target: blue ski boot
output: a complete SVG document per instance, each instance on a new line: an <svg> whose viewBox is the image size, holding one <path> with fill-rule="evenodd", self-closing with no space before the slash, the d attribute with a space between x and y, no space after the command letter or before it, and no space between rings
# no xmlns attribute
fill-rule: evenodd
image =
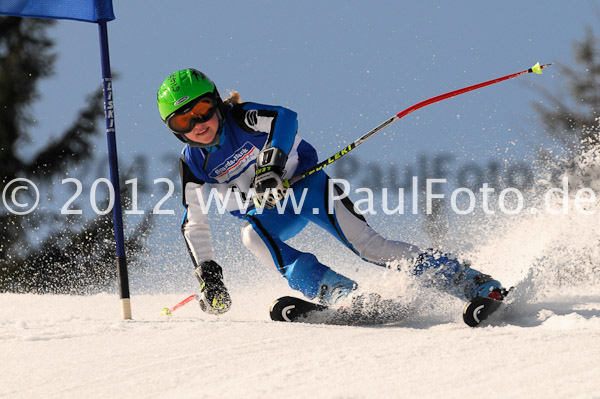
<svg viewBox="0 0 600 399"><path fill-rule="evenodd" d="M426 275L432 285L437 286L442 289L461 299L469 301L476 297L486 296L496 289L503 290L501 283L490 276L471 268L469 262L459 262L455 257L437 250L431 249L417 256L413 272L417 276Z"/></svg>

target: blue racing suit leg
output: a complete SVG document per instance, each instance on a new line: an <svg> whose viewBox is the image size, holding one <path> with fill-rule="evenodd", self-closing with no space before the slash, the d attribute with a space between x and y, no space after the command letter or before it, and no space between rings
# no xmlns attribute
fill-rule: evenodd
<svg viewBox="0 0 600 399"><path fill-rule="evenodd" d="M274 265L287 280L292 288L300 291L309 298L319 297L323 302L332 303L358 287L354 281L332 270L318 261L313 254L302 252L288 245L285 241L295 236L311 221L323 228L365 261L381 265L404 259L411 260L412 273L417 276L433 276L437 286L457 297L469 300L476 296L486 296L492 289L501 287L500 283L446 254L441 255L436 251L421 251L418 247L399 241L387 240L371 228L363 217L354 211L352 202L348 198L332 197L340 194L341 189L333 185L328 177L322 170L301 180L292 186L286 198L285 211L281 213L278 209L263 209L261 213L253 210L246 215L242 233L244 244L265 263ZM290 196L294 197L296 201L291 201Z"/></svg>
<svg viewBox="0 0 600 399"><path fill-rule="evenodd" d="M303 293L306 297L313 299L318 297L325 302L329 302L334 299L327 290L327 287L344 287L348 292L356 286L355 282L337 273L318 261L315 255L297 250L284 242L296 235L308 224L308 220L299 215L292 213L288 209L280 215L276 209L263 209L261 214L252 209L245 217L245 221L242 233L244 244L258 256L263 262L273 264L277 269L288 281L290 287ZM339 288L336 293L340 294Z"/></svg>

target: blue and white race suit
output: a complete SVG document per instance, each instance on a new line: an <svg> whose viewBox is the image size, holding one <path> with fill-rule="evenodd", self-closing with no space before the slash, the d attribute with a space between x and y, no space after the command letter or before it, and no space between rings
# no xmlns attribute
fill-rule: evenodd
<svg viewBox="0 0 600 399"><path fill-rule="evenodd" d="M285 242L297 234L310 222L314 222L334 236L344 245L364 260L378 264L407 259L415 259L421 251L415 246L404 242L388 240L372 229L362 216L354 212L353 205L347 197L342 198L340 188L333 185L324 171L317 172L297 182L290 187L298 199L306 189L303 205L298 212L288 200L283 212L278 209L261 209L261 213L251 205L246 209L240 209L241 199L248 200L257 156L264 148L277 147L289 155L282 178L289 179L316 164L318 159L315 149L297 135L297 113L283 107L244 103L226 107L220 144L209 148L184 147L180 163L184 205L187 210L181 227L195 265L214 259L207 214L206 193L198 195L198 191L207 183L225 204L227 211L243 220L241 231L244 245L264 263L271 266L287 279L289 285L311 299L318 298L324 302L334 302L336 295L345 295L356 287L356 283L319 262L315 255L297 250ZM468 268L452 258L421 254L421 261L414 274L420 274L426 267L436 269L447 282L451 292L466 299L478 295L480 290L469 292L461 282L480 272Z"/></svg>

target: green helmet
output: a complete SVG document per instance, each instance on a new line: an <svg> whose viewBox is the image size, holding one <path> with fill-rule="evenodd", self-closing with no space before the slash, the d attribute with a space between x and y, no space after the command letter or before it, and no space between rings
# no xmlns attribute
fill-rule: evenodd
<svg viewBox="0 0 600 399"><path fill-rule="evenodd" d="M201 97L209 97L215 100L217 104L216 111L219 121L219 128L214 140L208 144L197 143L188 139L185 135L171 130L177 138L191 146L196 147L210 147L219 143L222 131L224 111L224 105L215 85L213 81L201 72L195 69L186 69L176 71L167 77L158 89L157 96L157 104L163 122L167 123L168 117L177 111L185 109L186 105Z"/></svg>

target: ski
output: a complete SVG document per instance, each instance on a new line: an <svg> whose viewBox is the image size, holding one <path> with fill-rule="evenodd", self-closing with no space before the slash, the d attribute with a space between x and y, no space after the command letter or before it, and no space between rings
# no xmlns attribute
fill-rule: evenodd
<svg viewBox="0 0 600 399"><path fill-rule="evenodd" d="M502 300L498 300L488 297L477 297L465 305L463 312L463 319L465 323L471 327L477 327L482 322L490 317L490 315L497 311L501 308L504 303Z"/></svg>
<svg viewBox="0 0 600 399"><path fill-rule="evenodd" d="M274 301L270 308L270 316L273 321L290 322L297 322L308 317L311 313L324 311L330 309L326 306L314 303L290 296L284 296Z"/></svg>
<svg viewBox="0 0 600 399"><path fill-rule="evenodd" d="M407 305L391 300L380 300L378 294L371 294L367 296L358 297L362 300L354 300L350 306L343 306L331 307L290 296L284 296L274 301L270 308L270 314L271 320L281 322L345 325L373 325L399 322L405 318L409 311Z"/></svg>

